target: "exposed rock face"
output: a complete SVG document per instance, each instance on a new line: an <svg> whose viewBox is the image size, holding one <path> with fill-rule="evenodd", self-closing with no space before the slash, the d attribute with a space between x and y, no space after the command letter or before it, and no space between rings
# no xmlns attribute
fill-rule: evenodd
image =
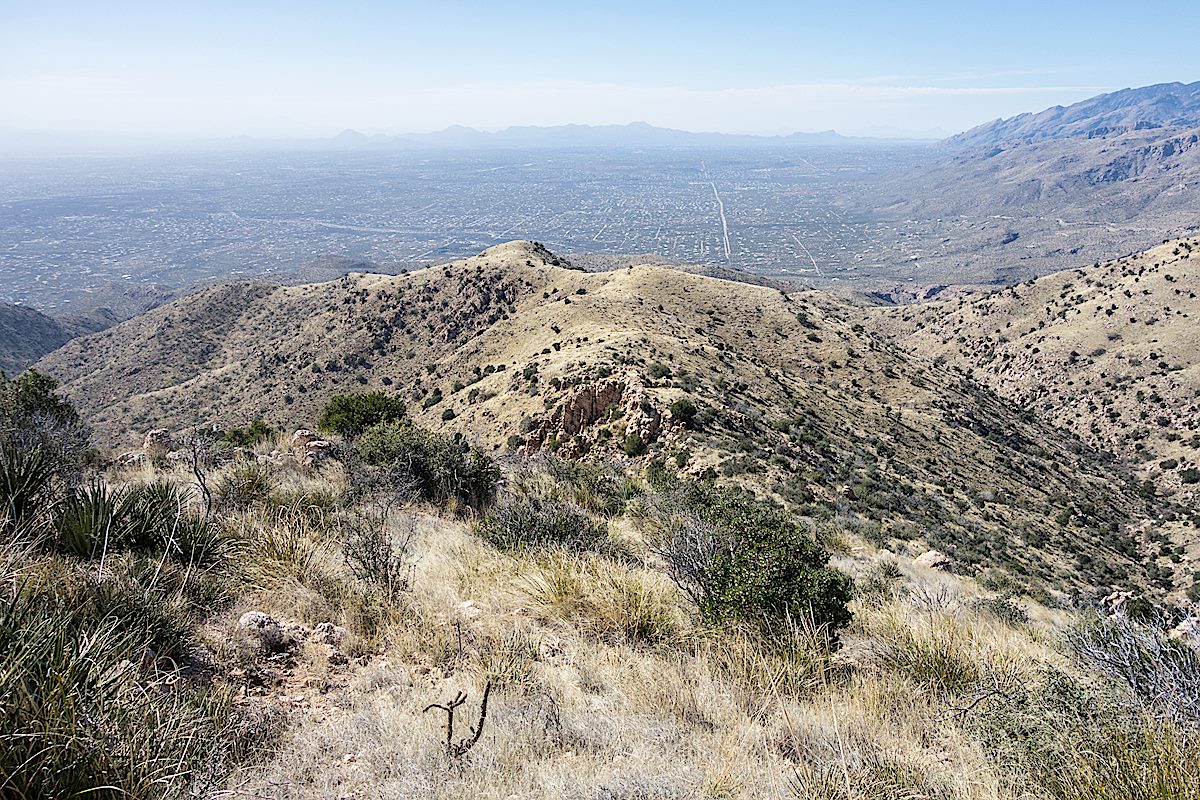
<svg viewBox="0 0 1200 800"><path fill-rule="evenodd" d="M560 453L566 457L576 457L585 453L595 444L596 436L592 429L594 425L612 415L623 421L625 436L636 434L646 444L653 443L671 429L682 427L682 423L672 418L669 411L658 407L635 375L631 373L622 379L614 379L592 384L582 384L571 389L551 416L543 420L531 435L524 451L529 455L553 440L559 443Z"/></svg>
<svg viewBox="0 0 1200 800"><path fill-rule="evenodd" d="M914 565L940 571L949 571L952 566L952 560L947 556L935 550L930 550L917 557L912 561Z"/></svg>
<svg viewBox="0 0 1200 800"><path fill-rule="evenodd" d="M148 431L145 435L143 442L142 450L148 457L155 458L166 456L176 445L174 438L167 429L160 428Z"/></svg>

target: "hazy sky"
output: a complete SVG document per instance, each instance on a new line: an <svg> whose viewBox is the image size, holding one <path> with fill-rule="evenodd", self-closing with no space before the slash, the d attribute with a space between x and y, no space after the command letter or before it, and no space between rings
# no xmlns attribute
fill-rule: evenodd
<svg viewBox="0 0 1200 800"><path fill-rule="evenodd" d="M610 0L603 2L467 2L440 0L421 2L179 2L84 2L0 0L0 131L34 130L183 135L330 135L349 127L373 134L431 130L457 123L491 130L517 124L622 123L638 120L683 129L767 133L834 128L850 134L886 129L956 131L990 119L1075 101L1102 91L1160 82L1200 80L1200 14L1194 2L1024 2L782 2Z"/></svg>

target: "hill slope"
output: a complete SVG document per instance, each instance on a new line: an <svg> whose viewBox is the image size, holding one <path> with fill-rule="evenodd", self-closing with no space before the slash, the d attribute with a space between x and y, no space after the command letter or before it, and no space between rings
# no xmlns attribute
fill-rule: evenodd
<svg viewBox="0 0 1200 800"><path fill-rule="evenodd" d="M593 275L556 266L557 258L533 243L515 242L490 249L477 257L400 276L356 274L329 283L290 287L247 281L200 292L61 349L43 361L109 445L132 445L150 427L234 426L260 417L277 426L310 424L333 394L379 387L405 397L420 424L455 432L494 451L547 449L612 458L648 449L695 474L711 468L720 476L800 505L814 504L859 514L873 536L921 540L952 552L966 569L993 568L1061 586L1145 584L1137 542L1124 532L1151 512L1117 465L950 369L917 360L858 325L858 308L818 292L796 295L646 265ZM685 408L671 405L686 397L699 409L689 426Z"/></svg>
<svg viewBox="0 0 1200 800"><path fill-rule="evenodd" d="M1184 508L1194 508L1200 484L1200 300L1200 239L1174 240L1144 252L1088 268L1058 273L986 295L871 312L865 323L920 358L952 366L1044 420L1071 431L1093 447L1115 453L1134 467L1145 492L1171 497ZM1155 571L1172 572L1174 584L1185 587L1195 580L1193 565L1200 556L1194 509L1191 521L1167 526L1173 545L1161 540L1154 548L1159 556Z"/></svg>
<svg viewBox="0 0 1200 800"><path fill-rule="evenodd" d="M1071 266L1081 266L1150 247L1166 239L1195 235L1195 196L1200 187L1200 85L1163 84L1104 95L1064 108L1058 107L984 125L946 141L945 156L932 164L891 177L880 186L876 210L881 216L907 224L909 220L936 220L911 247L917 282L1009 284Z"/></svg>
<svg viewBox="0 0 1200 800"><path fill-rule="evenodd" d="M35 309L20 305L0 304L0 370L10 375L19 373L45 355L66 343L72 337L59 322Z"/></svg>

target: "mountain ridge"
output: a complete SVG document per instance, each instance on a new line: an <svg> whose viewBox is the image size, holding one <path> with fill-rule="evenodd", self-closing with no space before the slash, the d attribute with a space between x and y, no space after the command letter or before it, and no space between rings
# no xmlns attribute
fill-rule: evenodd
<svg viewBox="0 0 1200 800"><path fill-rule="evenodd" d="M823 292L783 292L645 264L595 274L572 269L535 242L511 242L469 258L397 276L357 273L326 283L290 287L249 280L207 289L64 347L39 362L39 368L63 380L63 388L108 447L134 447L148 428L236 427L259 417L276 426L310 423L334 394L378 389L404 398L415 421L500 453L546 451L602 458L661 457L693 477L706 472L789 503L848 505L888 537L921 538L976 569L995 568L1030 577L1042 586L1149 584L1140 561L1124 554L1141 548L1131 521L1148 526L1153 515L1123 467L1060 429L1046 425L959 372L918 358L858 323L862 309Z"/></svg>

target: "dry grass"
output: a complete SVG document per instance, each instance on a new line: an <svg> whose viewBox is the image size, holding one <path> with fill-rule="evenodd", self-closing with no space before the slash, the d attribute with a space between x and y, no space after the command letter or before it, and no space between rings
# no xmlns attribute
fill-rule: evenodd
<svg viewBox="0 0 1200 800"><path fill-rule="evenodd" d="M662 574L595 556L552 551L514 559L480 543L461 525L423 516L416 545L418 572L403 615L388 632L382 653L354 674L349 684L298 721L274 761L239 776L239 792L258 797L672 798L676 797L949 798L956 800L1081 796L1068 791L1046 794L1007 773L967 723L985 713L993 693L1036 682L1041 671L1063 667L1066 659L1048 644L1063 616L1027 602L1031 622L1013 625L977 608L981 591L972 581L904 566L897 590L885 601L854 605L857 617L837 653L823 646L821 637L801 624L774 643L740 631L704 632ZM444 715L422 710L461 691L468 695L459 731L472 724L485 681L494 685L483 740L461 760L448 761L442 749ZM839 560L864 572L872 567L868 550L857 546L858 557ZM1065 774L1080 776L1100 768L1081 755ZM1168 757L1184 745L1164 738L1161 748Z"/></svg>

